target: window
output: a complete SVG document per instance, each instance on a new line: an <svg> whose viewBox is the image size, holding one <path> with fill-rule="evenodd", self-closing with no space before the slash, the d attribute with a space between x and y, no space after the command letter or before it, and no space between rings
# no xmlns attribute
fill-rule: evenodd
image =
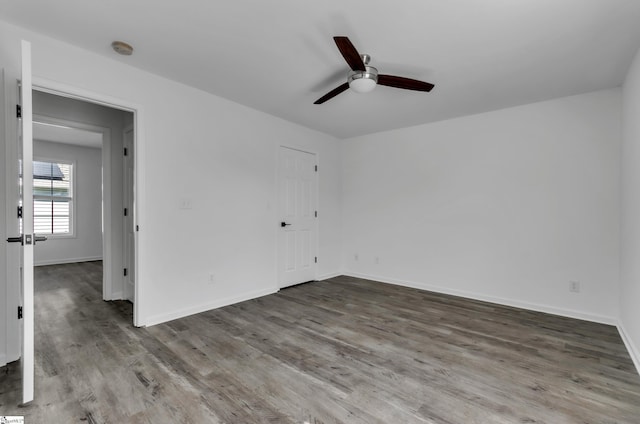
<svg viewBox="0 0 640 424"><path fill-rule="evenodd" d="M39 234L62 235L73 235L72 215L73 209L73 167L71 163L59 162L33 161L33 188L34 210L34 233Z"/></svg>

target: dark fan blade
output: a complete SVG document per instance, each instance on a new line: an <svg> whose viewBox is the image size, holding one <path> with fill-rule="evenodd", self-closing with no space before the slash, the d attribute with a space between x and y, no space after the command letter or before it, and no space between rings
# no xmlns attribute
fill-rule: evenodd
<svg viewBox="0 0 640 424"><path fill-rule="evenodd" d="M348 83L344 83L323 96L314 102L314 104L321 104L341 93L348 89L349 88L349 84Z"/></svg>
<svg viewBox="0 0 640 424"><path fill-rule="evenodd" d="M378 74L378 84L398 88L412 90L429 92L433 89L434 85L430 83L425 82L408 78L401 77L389 75Z"/></svg>
<svg viewBox="0 0 640 424"><path fill-rule="evenodd" d="M339 50L348 64L352 70L357 71L365 71L366 69L364 64L360 55L356 49L347 37L343 36L335 36L334 40Z"/></svg>

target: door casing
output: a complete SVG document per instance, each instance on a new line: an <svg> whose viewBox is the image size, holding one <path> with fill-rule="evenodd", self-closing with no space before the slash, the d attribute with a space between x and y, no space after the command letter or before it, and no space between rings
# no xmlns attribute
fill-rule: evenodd
<svg viewBox="0 0 640 424"><path fill-rule="evenodd" d="M133 145L136 152L134 168L134 203L132 207L134 216L134 225L139 226L139 218L144 207L143 199L136 194L143 192L144 182L143 176L144 172L144 160L143 118L142 107L136 104L60 83L43 78L34 77L34 89L56 95L96 104L133 113L134 138ZM146 325L144 311L144 288L140 283L140 276L143 270L139 263L139 253L142 236L136 231L134 252L135 292L134 296L137 301L134 305L133 312L133 324L138 327ZM105 212L105 221L108 216ZM108 239L110 248L111 243ZM105 239L107 234L105 230Z"/></svg>
<svg viewBox="0 0 640 424"><path fill-rule="evenodd" d="M130 301L135 304L135 232L134 228L135 222L135 211L133 207L134 191L133 179L135 172L135 149L133 143L133 138L134 126L127 126L123 132L123 143L126 153L123 157L123 205L127 212L123 216L123 265L126 271L123 283L123 298ZM131 140L128 139L130 133L131 135Z"/></svg>
<svg viewBox="0 0 640 424"><path fill-rule="evenodd" d="M134 148L137 152L134 167L134 183L136 187L135 193L144 193L144 148L143 113L140 105L93 92L40 77L33 77L33 89L52 94L97 104L134 113L133 114L134 128ZM133 324L138 327L146 325L144 310L145 292L144 288L139 282L145 279L140 277L143 273L144 267L139 265L139 251L143 238L139 232L135 232L134 267L136 285L135 286L135 297L138 301L134 304ZM13 346L19 345L19 338L15 331L10 331L11 334L7 334L7 363L19 359L19 354ZM13 259L7 248L7 286L11 287L16 285L17 273L9 266ZM135 195L133 208L135 215L135 224L139 226L139 219L144 208L144 199ZM8 293L7 300L7 306L12 305L17 301L14 293ZM17 96L6 96L6 103L14 106L17 102ZM17 136L8 127L6 137L10 139ZM110 270L107 270L106 280L111 282ZM7 154L18 154L10 151L9 142ZM106 167L103 160L104 169L110 169L110 163ZM106 186L108 179L105 178L105 195L107 191ZM7 169L7 176L10 176L11 169ZM107 254L110 249L105 249L103 254ZM7 203L7 213L11 207ZM108 159L110 161L110 155L104 154ZM6 115L12 117L8 110ZM5 89L9 82L5 81ZM109 234L105 233L105 240ZM9 321L10 328L13 322ZM7 193L7 199L11 193ZM7 231L11 230L7 225Z"/></svg>

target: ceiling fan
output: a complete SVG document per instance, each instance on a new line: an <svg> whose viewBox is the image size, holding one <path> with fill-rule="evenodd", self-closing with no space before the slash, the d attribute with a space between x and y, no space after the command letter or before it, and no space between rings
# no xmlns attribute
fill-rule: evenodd
<svg viewBox="0 0 640 424"><path fill-rule="evenodd" d="M351 69L348 75L347 82L337 87L314 102L314 104L321 104L327 101L350 88L355 91L361 93L369 92L373 90L377 84L398 88L419 91L429 92L434 86L433 84L409 78L383 74L379 74L376 68L368 65L370 60L370 56L365 54L360 55L347 36L335 36L334 40L339 50Z"/></svg>

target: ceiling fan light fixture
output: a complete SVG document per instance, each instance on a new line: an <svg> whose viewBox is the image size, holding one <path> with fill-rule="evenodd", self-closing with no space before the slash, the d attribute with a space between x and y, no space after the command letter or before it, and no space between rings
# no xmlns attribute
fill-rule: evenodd
<svg viewBox="0 0 640 424"><path fill-rule="evenodd" d="M322 104L349 89L359 93L364 93L372 91L377 84L385 86L408 90L428 92L434 88L433 84L409 78L385 74L379 75L377 69L368 65L370 60L370 56L365 54L360 55L347 36L334 36L334 40L338 49L351 69L348 75L348 80L332 90L314 102L317 105Z"/></svg>
<svg viewBox="0 0 640 424"><path fill-rule="evenodd" d="M355 71L351 72L348 78L349 87L354 91L358 93L365 93L373 91L377 84L378 78L377 69L373 67L366 66L366 71Z"/></svg>

